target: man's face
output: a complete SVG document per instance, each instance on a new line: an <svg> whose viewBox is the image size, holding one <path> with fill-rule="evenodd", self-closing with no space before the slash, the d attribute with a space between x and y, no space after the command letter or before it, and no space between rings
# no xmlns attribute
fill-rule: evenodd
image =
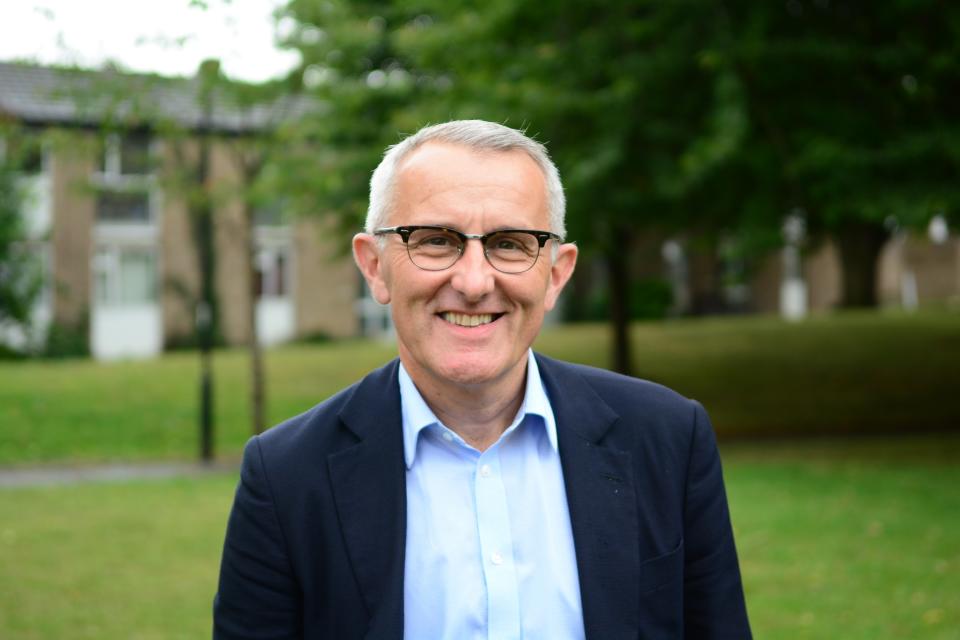
<svg viewBox="0 0 960 640"><path fill-rule="evenodd" d="M373 237L360 233L354 240L354 254L375 298L382 304L391 303L401 359L414 379L469 385L500 381L512 373L519 375L524 369L526 352L541 328L545 312L552 309L575 264L577 251L574 245L561 245L553 262L551 241L544 247L534 267L522 274L505 274L494 269L484 257L481 242L468 239L463 255L452 267L442 271L424 271L413 264L399 235L388 235L382 251ZM424 144L403 160L396 175L393 210L386 226L413 225L440 225L471 234L481 234L502 228L549 230L545 181L537 164L523 152L478 152L459 145L432 142Z"/></svg>

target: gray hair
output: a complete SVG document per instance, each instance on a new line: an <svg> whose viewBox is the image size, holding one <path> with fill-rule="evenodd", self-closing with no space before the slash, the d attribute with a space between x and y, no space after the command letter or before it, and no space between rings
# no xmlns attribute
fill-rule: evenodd
<svg viewBox="0 0 960 640"><path fill-rule="evenodd" d="M507 151L521 150L534 160L543 173L547 191L549 230L564 238L565 234L565 197L558 170L550 158L545 146L527 136L524 132L496 123L480 120L459 120L425 127L397 144L390 146L372 176L370 183L370 194L365 229L369 233L385 224L393 206L393 190L397 169L403 159L426 142L433 141L463 145L476 150Z"/></svg>

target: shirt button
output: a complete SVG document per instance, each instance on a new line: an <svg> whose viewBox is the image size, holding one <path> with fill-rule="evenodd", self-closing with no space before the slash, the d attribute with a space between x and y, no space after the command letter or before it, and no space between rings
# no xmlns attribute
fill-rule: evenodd
<svg viewBox="0 0 960 640"><path fill-rule="evenodd" d="M503 565L504 559L501 553L496 551L491 554L491 562L495 565Z"/></svg>
<svg viewBox="0 0 960 640"><path fill-rule="evenodd" d="M452 434L448 432L443 432L442 436L444 440L448 442L452 442L454 438Z"/></svg>
<svg viewBox="0 0 960 640"><path fill-rule="evenodd" d="M490 476L491 474L491 468L489 465L485 464L480 467L480 475L485 478Z"/></svg>

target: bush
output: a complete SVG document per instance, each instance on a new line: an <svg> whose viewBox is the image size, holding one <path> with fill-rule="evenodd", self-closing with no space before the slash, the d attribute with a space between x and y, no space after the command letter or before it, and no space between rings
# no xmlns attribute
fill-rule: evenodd
<svg viewBox="0 0 960 640"><path fill-rule="evenodd" d="M0 361L22 360L26 358L27 354L12 348L7 345L0 343Z"/></svg>
<svg viewBox="0 0 960 640"><path fill-rule="evenodd" d="M672 303L673 294L669 282L659 278L649 278L633 283L630 291L629 316L631 320L661 319L666 317ZM609 320L609 291L605 285L594 289L583 305L569 305L566 320L573 322L604 322Z"/></svg>
<svg viewBox="0 0 960 640"><path fill-rule="evenodd" d="M62 358L89 357L90 353L89 342L89 328L86 314L82 314L85 320L73 325L61 323L52 323L49 327L43 351L41 355L46 358Z"/></svg>

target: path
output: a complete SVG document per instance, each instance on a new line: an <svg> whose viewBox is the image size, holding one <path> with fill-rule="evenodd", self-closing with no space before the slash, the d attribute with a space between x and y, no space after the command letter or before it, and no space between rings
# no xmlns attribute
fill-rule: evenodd
<svg viewBox="0 0 960 640"><path fill-rule="evenodd" d="M235 462L216 462L208 465L196 462L145 462L143 463L118 463L84 466L44 466L0 468L0 489L9 488L62 485L101 482L121 482L144 479L160 479L178 477L194 477L237 472L238 466Z"/></svg>

